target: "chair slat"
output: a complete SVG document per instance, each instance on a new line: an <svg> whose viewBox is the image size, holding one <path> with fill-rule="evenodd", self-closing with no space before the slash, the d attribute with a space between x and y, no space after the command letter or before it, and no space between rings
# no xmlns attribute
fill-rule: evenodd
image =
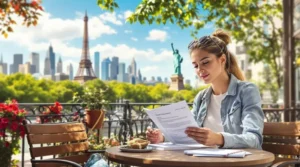
<svg viewBox="0 0 300 167"><path fill-rule="evenodd" d="M286 144L300 144L300 139L294 138L278 138L270 137L266 136L268 137L264 137L263 142L266 143L271 143Z"/></svg>
<svg viewBox="0 0 300 167"><path fill-rule="evenodd" d="M88 153L81 155L67 156L69 157L57 158L58 159L62 159L72 161L74 162L84 164L82 163L87 162L88 159L90 154L86 154ZM41 164L37 163L36 167L59 167L63 166L62 164L54 163L43 163Z"/></svg>
<svg viewBox="0 0 300 167"><path fill-rule="evenodd" d="M264 125L263 135L281 136L300 136L300 122L265 122Z"/></svg>
<svg viewBox="0 0 300 167"><path fill-rule="evenodd" d="M299 155L299 145L286 145L288 144L283 145L275 144L265 144L265 142L262 146L263 150L271 152L275 154L290 155Z"/></svg>
<svg viewBox="0 0 300 167"><path fill-rule="evenodd" d="M33 157L37 157L49 155L54 155L68 153L84 151L88 150L88 142L83 142L79 143L75 143L62 145L57 146L43 147L30 148L31 152L31 156Z"/></svg>
<svg viewBox="0 0 300 167"><path fill-rule="evenodd" d="M54 134L59 133L74 132L78 132L85 131L85 128L83 124L81 123L64 123L62 124L30 124L26 125L27 130L29 134Z"/></svg>
<svg viewBox="0 0 300 167"><path fill-rule="evenodd" d="M54 134L45 134L47 135L40 134L28 135L28 139L31 143L32 144L52 143L61 142L78 141L82 140L86 140L87 138L86 132L74 132L70 133Z"/></svg>

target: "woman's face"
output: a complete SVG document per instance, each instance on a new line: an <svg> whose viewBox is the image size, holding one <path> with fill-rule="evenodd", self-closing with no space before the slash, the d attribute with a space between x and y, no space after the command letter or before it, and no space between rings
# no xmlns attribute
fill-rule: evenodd
<svg viewBox="0 0 300 167"><path fill-rule="evenodd" d="M225 71L224 67L226 59L224 55L219 58L216 55L209 53L206 51L200 49L196 49L191 52L191 58L193 66L198 77L204 81L204 83L209 84L207 83L212 83Z"/></svg>

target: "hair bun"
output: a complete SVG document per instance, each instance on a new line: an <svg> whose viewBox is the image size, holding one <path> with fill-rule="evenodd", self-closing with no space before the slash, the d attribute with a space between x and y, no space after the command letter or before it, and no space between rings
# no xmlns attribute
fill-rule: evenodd
<svg viewBox="0 0 300 167"><path fill-rule="evenodd" d="M222 30L223 29L219 29L217 30L214 32L213 32L212 36L219 38L221 40L227 45L231 42L229 34Z"/></svg>

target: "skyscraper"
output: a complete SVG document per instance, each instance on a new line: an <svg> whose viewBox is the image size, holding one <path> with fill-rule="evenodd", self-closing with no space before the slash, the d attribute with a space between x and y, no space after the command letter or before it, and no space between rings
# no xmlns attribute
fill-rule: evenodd
<svg viewBox="0 0 300 167"><path fill-rule="evenodd" d="M99 76L99 72L100 68L99 69L100 61L100 53L99 52L95 52L94 55L94 60L95 74L97 78L101 77Z"/></svg>
<svg viewBox="0 0 300 167"><path fill-rule="evenodd" d="M137 75L137 65L135 60L133 57L131 64L131 74L136 77Z"/></svg>
<svg viewBox="0 0 300 167"><path fill-rule="evenodd" d="M105 58L101 63L101 80L109 80L109 67L111 62L109 58Z"/></svg>
<svg viewBox="0 0 300 167"><path fill-rule="evenodd" d="M138 82L142 82L142 75L140 69L138 71Z"/></svg>
<svg viewBox="0 0 300 167"><path fill-rule="evenodd" d="M63 64L60 56L58 63L57 61L57 73L63 73Z"/></svg>
<svg viewBox="0 0 300 167"><path fill-rule="evenodd" d="M31 72L31 67L32 67L30 63L31 62L27 62L24 64L20 64L19 67L19 71L17 71L23 74L30 74Z"/></svg>
<svg viewBox="0 0 300 167"><path fill-rule="evenodd" d="M96 78L94 71L92 67L92 62L90 61L89 50L88 30L88 18L87 13L85 13L84 22L84 28L83 45L82 50L81 61L80 61L77 73L74 79L75 80L82 84L87 81L90 80L92 80Z"/></svg>
<svg viewBox="0 0 300 167"><path fill-rule="evenodd" d="M0 73L7 74L8 74L7 69L7 63L4 63L3 59L3 55L1 53L0 67Z"/></svg>
<svg viewBox="0 0 300 167"><path fill-rule="evenodd" d="M125 70L125 63L119 63L119 72L118 70L117 80L120 82L125 82L126 79L124 78L126 77Z"/></svg>
<svg viewBox="0 0 300 167"><path fill-rule="evenodd" d="M31 70L35 72L33 73L39 73L40 71L39 54L34 52L32 52L29 57L31 65L35 66L34 69Z"/></svg>
<svg viewBox="0 0 300 167"><path fill-rule="evenodd" d="M51 65L49 55L47 55L46 59L45 57L44 66L44 75L51 75Z"/></svg>
<svg viewBox="0 0 300 167"><path fill-rule="evenodd" d="M69 80L73 80L74 74L74 72L72 64L70 63L67 67L67 72L69 76Z"/></svg>
<svg viewBox="0 0 300 167"><path fill-rule="evenodd" d="M113 57L112 58L112 59L110 67L110 80L117 80L118 71L119 59L119 58L115 56Z"/></svg>
<svg viewBox="0 0 300 167"><path fill-rule="evenodd" d="M23 64L23 54L14 54L13 62L14 63L10 65L10 74L11 74L15 73L19 71L19 65L22 64Z"/></svg>
<svg viewBox="0 0 300 167"><path fill-rule="evenodd" d="M50 63L50 67L51 75L54 76L55 72L55 53L53 52L53 48L51 44L49 47L49 49L47 53L47 57L49 57Z"/></svg>

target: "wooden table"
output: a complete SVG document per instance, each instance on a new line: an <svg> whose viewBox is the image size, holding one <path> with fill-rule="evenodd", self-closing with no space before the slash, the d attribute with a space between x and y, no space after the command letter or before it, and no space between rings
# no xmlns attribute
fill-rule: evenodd
<svg viewBox="0 0 300 167"><path fill-rule="evenodd" d="M271 165L274 160L274 154L266 151L253 149L242 149L252 153L252 155L248 155L243 158L227 158L205 157L200 157L188 156L183 153L183 151L165 151L153 150L152 152L144 153L133 153L121 152L118 147L113 147L108 149L107 149L105 153L109 160L115 162L128 165L145 166L153 166L157 167L161 166L168 167L184 167L182 166L191 167L195 166L208 167L266 167Z"/></svg>

